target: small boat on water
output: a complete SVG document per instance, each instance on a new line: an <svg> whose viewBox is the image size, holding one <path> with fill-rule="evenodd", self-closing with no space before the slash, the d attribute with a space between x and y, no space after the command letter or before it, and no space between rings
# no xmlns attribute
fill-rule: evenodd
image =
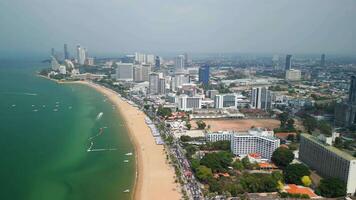
<svg viewBox="0 0 356 200"><path fill-rule="evenodd" d="M103 112L101 112L97 115L96 120L102 119L100 118L103 116Z"/></svg>
<svg viewBox="0 0 356 200"><path fill-rule="evenodd" d="M134 154L131 152L125 154L126 156L130 156Z"/></svg>
<svg viewBox="0 0 356 200"><path fill-rule="evenodd" d="M53 109L54 112L57 112L59 110L57 109Z"/></svg>
<svg viewBox="0 0 356 200"><path fill-rule="evenodd" d="M39 110L36 109L32 111L36 112Z"/></svg>
<svg viewBox="0 0 356 200"><path fill-rule="evenodd" d="M128 189L123 191L125 193L129 193L131 191Z"/></svg>
<svg viewBox="0 0 356 200"><path fill-rule="evenodd" d="M12 107L16 107L15 103L14 105L13 103Z"/></svg>
<svg viewBox="0 0 356 200"><path fill-rule="evenodd" d="M128 163L130 161L128 160L124 160L125 163Z"/></svg>

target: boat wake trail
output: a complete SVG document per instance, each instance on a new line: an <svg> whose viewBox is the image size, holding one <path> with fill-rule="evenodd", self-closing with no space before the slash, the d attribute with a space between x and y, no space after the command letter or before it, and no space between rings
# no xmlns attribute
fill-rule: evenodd
<svg viewBox="0 0 356 200"><path fill-rule="evenodd" d="M88 141L90 141L90 145L88 149L87 148L87 152L94 152L109 151L114 151L118 150L115 148L99 149L93 149L94 143L94 141L95 139L103 134L104 128L108 128L107 127L103 127L99 129L99 133L89 138Z"/></svg>
<svg viewBox="0 0 356 200"><path fill-rule="evenodd" d="M38 94L37 93L33 93L21 92L1 92L0 94L11 95L20 95L33 96L37 96Z"/></svg>

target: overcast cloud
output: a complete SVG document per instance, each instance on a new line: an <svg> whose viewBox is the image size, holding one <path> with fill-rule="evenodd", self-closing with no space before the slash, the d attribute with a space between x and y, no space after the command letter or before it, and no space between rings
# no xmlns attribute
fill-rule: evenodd
<svg viewBox="0 0 356 200"><path fill-rule="evenodd" d="M51 47L62 50L64 42L68 44L72 52L75 45L79 43L88 48L90 53L102 55L106 53L111 54L139 51L154 52L178 52L183 51L200 53L217 52L310 53L321 53L356 54L356 0L351 0L0 0L0 52L3 57L7 55L32 53L43 54L48 53Z"/></svg>

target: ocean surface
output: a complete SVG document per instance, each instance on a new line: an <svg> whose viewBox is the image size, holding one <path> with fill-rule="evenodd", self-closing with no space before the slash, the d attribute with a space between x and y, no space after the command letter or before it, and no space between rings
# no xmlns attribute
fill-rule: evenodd
<svg viewBox="0 0 356 200"><path fill-rule="evenodd" d="M134 155L125 155L130 152L134 153L134 149L121 118L114 107L103 95L84 85L72 84L58 84L52 81L36 76L36 72L48 65L43 63L30 61L0 61L0 199L8 200L113 200L130 199L135 177L135 164ZM131 193L124 193L128 188Z"/></svg>

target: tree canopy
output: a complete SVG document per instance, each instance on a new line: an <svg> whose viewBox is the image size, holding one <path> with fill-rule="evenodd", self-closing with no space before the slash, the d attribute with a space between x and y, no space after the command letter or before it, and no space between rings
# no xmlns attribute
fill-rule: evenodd
<svg viewBox="0 0 356 200"><path fill-rule="evenodd" d="M205 166L201 165L196 169L196 177L200 180L204 182L206 182L211 178L213 177L213 174L211 169Z"/></svg>
<svg viewBox="0 0 356 200"><path fill-rule="evenodd" d="M278 167L284 168L292 162L294 158L294 155L292 151L287 148L283 147L278 147L273 153L271 159Z"/></svg>
<svg viewBox="0 0 356 200"><path fill-rule="evenodd" d="M285 168L284 173L285 180L287 183L291 183L301 185L303 184L302 179L302 177L311 175L310 174L309 168L302 164L290 164Z"/></svg>
<svg viewBox="0 0 356 200"><path fill-rule="evenodd" d="M216 152L207 154L201 159L200 164L203 165L204 165L210 168L215 172L222 172L226 171L229 166L231 165L232 159L232 154L227 152L219 152L215 153Z"/></svg>
<svg viewBox="0 0 356 200"><path fill-rule="evenodd" d="M345 196L346 192L346 187L345 183L341 180L336 178L329 178L325 179L322 179L317 189L317 193L318 193L324 197L333 198L338 197Z"/></svg>
<svg viewBox="0 0 356 200"><path fill-rule="evenodd" d="M200 130L205 129L206 125L206 123L204 121L200 120L199 119L196 123L198 127L198 129L202 129Z"/></svg>

